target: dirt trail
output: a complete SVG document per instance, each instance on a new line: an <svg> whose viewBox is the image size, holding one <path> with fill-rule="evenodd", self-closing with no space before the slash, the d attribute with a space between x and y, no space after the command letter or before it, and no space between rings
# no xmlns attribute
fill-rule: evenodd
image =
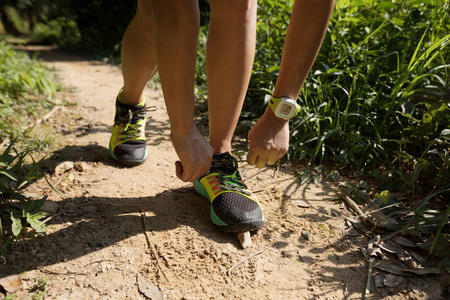
<svg viewBox="0 0 450 300"><path fill-rule="evenodd" d="M73 89L64 96L80 105L72 109L65 108L51 118L57 136L62 136L60 149L50 154L44 165L52 170L58 164L65 161L79 162L74 169L70 167L63 173L52 173L49 179L66 197L52 191L43 180L29 187L30 192L50 195L48 199L59 204L59 211L48 224L46 237L20 244L9 256L6 266L1 267L1 273L20 274L25 286L18 294L20 299L29 297L31 288L39 278L49 277L44 299L146 299L139 289L136 277L159 286L166 299L345 299L360 299L366 284L368 266L358 246L367 244L367 239L353 230L349 236L344 218L354 216L343 203L324 200L336 193L331 186L312 184L300 187L298 179L290 170L269 168L262 170L250 167L244 162L240 163L241 172L248 185L258 196L264 209L267 226L252 236L253 246L242 250L235 235L222 233L214 227L209 218L209 203L193 191L192 185L181 182L174 175L174 163L177 158L169 140L169 124L161 91L146 89L145 95L149 104L157 106L157 111L149 113L147 125L148 149L149 157L145 164L134 168L117 168L108 157L108 141L114 114L114 99L122 83L121 73L117 67L54 53L45 64L55 67L64 84ZM400 286L395 289L371 292L373 299L391 294L388 299L405 299L401 292L404 287ZM142 211L144 211L148 236L154 251L149 250L144 233ZM291 199L308 201L310 207L300 207ZM228 276L227 271L245 258L250 258L238 265Z"/></svg>

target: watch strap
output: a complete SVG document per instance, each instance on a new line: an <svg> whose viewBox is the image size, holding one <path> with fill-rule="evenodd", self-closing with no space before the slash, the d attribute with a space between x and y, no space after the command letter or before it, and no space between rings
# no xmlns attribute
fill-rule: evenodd
<svg viewBox="0 0 450 300"><path fill-rule="evenodd" d="M272 96L269 101L269 105L274 113L276 112L277 107L280 102L281 102L282 98L275 98Z"/></svg>
<svg viewBox="0 0 450 300"><path fill-rule="evenodd" d="M277 107L282 100L284 98L276 98L272 96L271 96L269 100L269 105L274 113L276 113ZM297 104L296 110L295 114L291 117L293 117L299 113L301 109L300 105Z"/></svg>

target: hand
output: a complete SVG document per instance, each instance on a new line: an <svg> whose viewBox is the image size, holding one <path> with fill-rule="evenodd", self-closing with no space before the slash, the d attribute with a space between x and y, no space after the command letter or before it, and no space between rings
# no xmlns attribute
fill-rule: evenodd
<svg viewBox="0 0 450 300"><path fill-rule="evenodd" d="M187 130L183 130L183 132L171 131L171 137L172 143L177 154L180 160L175 163L176 169L176 174L178 178L185 182L192 182L196 179L206 174L209 170L213 154L213 149L205 138L201 134L194 124L192 127Z"/></svg>
<svg viewBox="0 0 450 300"><path fill-rule="evenodd" d="M248 137L250 145L247 157L247 161L249 165L259 168L264 168L267 162L268 165L272 165L287 153L289 145L289 121L276 117L271 109L267 108L265 112L249 132Z"/></svg>

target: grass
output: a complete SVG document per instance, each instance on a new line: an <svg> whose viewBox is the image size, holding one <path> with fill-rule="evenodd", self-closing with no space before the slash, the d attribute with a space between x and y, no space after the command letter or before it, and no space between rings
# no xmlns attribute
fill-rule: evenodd
<svg viewBox="0 0 450 300"><path fill-rule="evenodd" d="M31 57L26 53L22 51L15 51L11 45L0 39L0 148L4 148L13 140L17 140L16 147L21 143L24 148L31 149L41 149L50 143L50 137L32 133L34 128L33 124L37 119L48 111L54 106L53 97L58 87L54 83L54 79L50 69L44 66L35 58Z"/></svg>
<svg viewBox="0 0 450 300"><path fill-rule="evenodd" d="M45 135L42 139L39 133L35 133L33 123L55 105L52 101L56 90L51 71L45 67L35 58L30 57L24 52L14 50L12 46L0 40L0 177L0 255L4 255L9 247L15 240L31 238L37 234L45 234L45 228L41 220L48 215L40 211L47 197L37 198L23 194L22 189L30 183L42 177L39 167L39 163L34 160L32 154L43 149L51 140Z"/></svg>
<svg viewBox="0 0 450 300"><path fill-rule="evenodd" d="M409 209L395 209L391 212L403 228L395 234L412 234L425 244L430 243L429 253L436 253L436 245L450 239L444 232L449 230L448 214L450 209L448 204L450 177L450 51L450 5L448 0L394 1L363 0L357 1L337 0L328 31L317 59L301 91L298 101L302 107L301 113L291 121L290 147L287 158L290 163L310 166L312 173L304 169L299 171L300 180L307 181L309 177L315 181L326 176L339 178L340 173L355 176L358 180L370 178L378 184L369 192L356 187L352 194L365 193L371 202L377 202L376 194L386 190L392 200ZM257 46L252 76L238 127L244 135L265 110L264 96L273 89L278 73L284 39L294 1L279 1L265 0L258 2L258 21ZM199 51L197 85L204 85L204 57ZM414 200L397 200L398 192ZM325 164L331 171L316 170ZM203 92L199 100L208 99ZM199 49L203 49L202 38Z"/></svg>

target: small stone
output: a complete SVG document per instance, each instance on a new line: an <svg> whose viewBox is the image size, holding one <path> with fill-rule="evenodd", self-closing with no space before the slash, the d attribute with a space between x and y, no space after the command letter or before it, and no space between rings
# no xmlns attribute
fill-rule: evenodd
<svg viewBox="0 0 450 300"><path fill-rule="evenodd" d="M73 169L74 169L74 163L70 161L65 161L65 162L58 164L55 168L55 173L58 175L60 175L64 173Z"/></svg>
<svg viewBox="0 0 450 300"><path fill-rule="evenodd" d="M245 231L247 232L238 233L238 238L241 245L243 249L247 248L247 247L251 246L252 243L250 233L249 231Z"/></svg>
<svg viewBox="0 0 450 300"><path fill-rule="evenodd" d="M55 202L51 201L45 201L41 208L41 211L49 213L54 214L58 211L60 205Z"/></svg>
<svg viewBox="0 0 450 300"><path fill-rule="evenodd" d="M96 213L94 212L98 209L97 208L96 206L88 205L90 206L86 206L83 208L83 212L88 213Z"/></svg>
<svg viewBox="0 0 450 300"><path fill-rule="evenodd" d="M311 241L311 236L309 232L305 231L302 231L302 236L309 241L310 239Z"/></svg>
<svg viewBox="0 0 450 300"><path fill-rule="evenodd" d="M88 163L84 162L76 162L74 165L75 170L79 172L85 172L92 169L92 168Z"/></svg>

